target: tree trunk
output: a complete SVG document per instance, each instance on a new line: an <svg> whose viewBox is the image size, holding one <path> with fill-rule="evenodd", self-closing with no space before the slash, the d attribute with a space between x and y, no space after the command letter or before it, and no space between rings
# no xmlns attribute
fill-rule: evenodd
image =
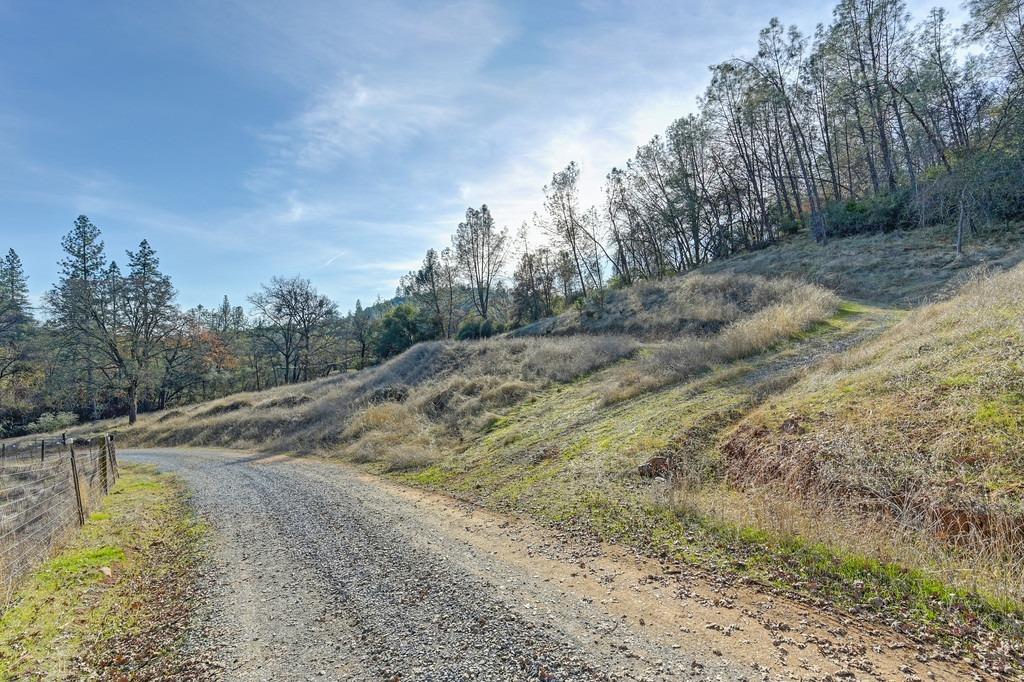
<svg viewBox="0 0 1024 682"><path fill-rule="evenodd" d="M138 385L134 382L129 385L128 393L129 409L129 424L131 425L135 424L137 420L138 402Z"/></svg>
<svg viewBox="0 0 1024 682"><path fill-rule="evenodd" d="M966 190L961 190L959 202L959 214L956 245L956 254L958 257L962 255L962 251L964 232L964 228L966 220Z"/></svg>

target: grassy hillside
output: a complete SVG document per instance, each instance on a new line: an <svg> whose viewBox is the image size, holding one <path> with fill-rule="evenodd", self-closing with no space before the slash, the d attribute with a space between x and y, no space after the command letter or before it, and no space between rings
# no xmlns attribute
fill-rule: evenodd
<svg viewBox="0 0 1024 682"><path fill-rule="evenodd" d="M874 516L889 519L909 537L926 535L973 558L966 564L950 563L948 570L962 569L965 580L1017 601L1024 598L1024 296L1024 265L1011 271L972 282L954 299L916 310L880 338L829 359L809 375L744 418L723 447L725 475L740 488L754 488L767 483L783 484L788 492L827 500L833 505L855 506ZM934 561L943 562L933 546L915 542Z"/></svg>
<svg viewBox="0 0 1024 682"><path fill-rule="evenodd" d="M912 307L954 294L961 285L980 271L1009 269L1024 260L1024 224L1014 223L994 226L969 239L960 258L955 255L953 228L941 225L912 230L834 239L823 245L816 244L804 235L799 235L781 245L743 254L711 264L705 268L705 272L751 273L776 277L788 276L823 286L846 298L905 308Z"/></svg>
<svg viewBox="0 0 1024 682"><path fill-rule="evenodd" d="M822 288L789 280L771 280L751 276L706 278L696 274L662 286L686 288L701 292L691 305L711 308L720 302L738 310L717 332L683 334L666 341L647 342L625 335L579 335L551 338L500 338L477 342L434 342L421 344L377 368L256 394L240 394L194 407L146 417L127 436L136 442L167 444L239 445L302 453L339 453L361 462L384 461L391 470L427 464L489 432L518 405L531 403L549 392L599 373L624 398L656 385L669 384L718 364L758 353L831 317L839 301Z"/></svg>
<svg viewBox="0 0 1024 682"><path fill-rule="evenodd" d="M504 338L478 342L421 344L388 363L364 371L142 417L121 439L145 445L219 445L338 457L381 473L603 538L827 600L851 613L868 615L929 640L937 636L995 666L1024 661L1021 644L1024 592L1021 438L1024 283L1019 227L979 237L958 260L936 230L857 237L819 247L800 239L715 264L703 271L608 293L604 299ZM666 458L656 478L641 476L637 467L653 457ZM936 302L908 311L918 301Z"/></svg>

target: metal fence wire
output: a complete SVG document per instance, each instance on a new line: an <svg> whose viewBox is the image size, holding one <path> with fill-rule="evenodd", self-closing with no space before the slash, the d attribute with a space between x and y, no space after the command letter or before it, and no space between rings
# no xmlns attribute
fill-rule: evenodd
<svg viewBox="0 0 1024 682"><path fill-rule="evenodd" d="M112 436L104 435L87 439L51 438L0 445L0 598L9 595L17 581L67 539L85 520L89 513L96 508L118 476L116 448Z"/></svg>

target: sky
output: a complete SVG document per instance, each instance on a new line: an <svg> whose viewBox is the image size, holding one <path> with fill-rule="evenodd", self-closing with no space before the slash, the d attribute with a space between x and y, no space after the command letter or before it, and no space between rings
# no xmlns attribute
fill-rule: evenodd
<svg viewBox="0 0 1024 682"><path fill-rule="evenodd" d="M0 0L0 249L14 248L24 260L33 295L37 298L55 282L61 237L83 212L102 230L109 256L119 261L145 237L155 247L185 306L218 304L224 294L238 304L273 275L302 275L349 310L356 301L392 296L399 277L417 265L426 249L446 246L466 207L488 203L497 222L514 232L543 205L542 186L571 161L581 164L583 200L597 201L605 174L677 117L690 113L708 81L708 65L752 52L758 31L775 15L807 32L829 20L834 2L814 0L738 0L727 3L685 0L472 0L362 1L165 0L157 2ZM909 8L918 17L938 1L912 0Z"/></svg>

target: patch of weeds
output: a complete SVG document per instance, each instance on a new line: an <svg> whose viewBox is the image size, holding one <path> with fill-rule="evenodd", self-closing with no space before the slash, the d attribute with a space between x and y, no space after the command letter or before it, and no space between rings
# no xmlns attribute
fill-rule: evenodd
<svg viewBox="0 0 1024 682"><path fill-rule="evenodd" d="M977 407L975 418L980 424L992 426L1010 432L1020 431L1024 422L1024 395L1017 393L1006 393L995 399L983 402Z"/></svg>
<svg viewBox="0 0 1024 682"><path fill-rule="evenodd" d="M450 480L454 476L454 472L443 468L435 464L417 472L404 474L396 477L408 483L430 487L439 486Z"/></svg>

